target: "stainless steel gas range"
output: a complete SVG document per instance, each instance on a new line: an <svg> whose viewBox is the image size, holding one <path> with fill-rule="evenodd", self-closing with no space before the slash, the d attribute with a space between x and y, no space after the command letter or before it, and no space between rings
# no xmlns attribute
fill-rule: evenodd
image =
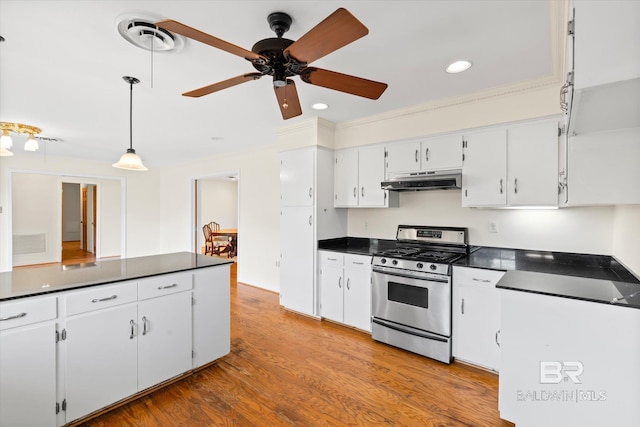
<svg viewBox="0 0 640 427"><path fill-rule="evenodd" d="M400 225L397 230L396 247L373 255L372 264L372 337L376 340L447 363L451 363L451 303L452 297L451 274L451 264L468 254L468 228L416 226Z"/></svg>

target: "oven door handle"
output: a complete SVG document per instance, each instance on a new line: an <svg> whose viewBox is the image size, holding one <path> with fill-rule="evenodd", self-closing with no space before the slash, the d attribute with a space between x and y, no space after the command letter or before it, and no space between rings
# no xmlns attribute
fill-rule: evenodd
<svg viewBox="0 0 640 427"><path fill-rule="evenodd" d="M417 280L422 280L432 282L449 283L449 275L442 279L430 277L422 277L414 275L409 274L405 274L397 272L392 272L379 268L373 267L372 270L373 272L385 275L407 278Z"/></svg>
<svg viewBox="0 0 640 427"><path fill-rule="evenodd" d="M443 337L431 334L424 332L420 332L414 328L406 327L377 318L373 316L372 322L380 325L384 327L398 331L404 333L423 338L444 342L448 342L448 338Z"/></svg>

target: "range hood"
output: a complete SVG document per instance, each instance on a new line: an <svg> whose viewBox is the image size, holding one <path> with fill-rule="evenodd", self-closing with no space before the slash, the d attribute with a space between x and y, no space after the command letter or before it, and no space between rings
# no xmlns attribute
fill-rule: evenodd
<svg viewBox="0 0 640 427"><path fill-rule="evenodd" d="M455 189L461 188L461 181L462 173L461 169L452 169L454 170L429 171L400 174L391 174L388 180L381 183L382 190L399 191L421 191L432 190Z"/></svg>

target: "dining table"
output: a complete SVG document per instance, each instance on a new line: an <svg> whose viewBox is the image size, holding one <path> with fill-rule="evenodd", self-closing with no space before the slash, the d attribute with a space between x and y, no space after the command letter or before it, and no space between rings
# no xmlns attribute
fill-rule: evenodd
<svg viewBox="0 0 640 427"><path fill-rule="evenodd" d="M231 257L237 256L237 240L238 232L237 228L226 228L224 229L220 229L212 232L212 236L229 236L231 239Z"/></svg>

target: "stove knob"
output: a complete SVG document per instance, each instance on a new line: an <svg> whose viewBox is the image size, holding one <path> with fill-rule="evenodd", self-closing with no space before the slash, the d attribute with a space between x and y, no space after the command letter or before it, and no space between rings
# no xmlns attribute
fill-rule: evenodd
<svg viewBox="0 0 640 427"><path fill-rule="evenodd" d="M386 264L387 260L384 258L383 258L379 261L383 264Z"/></svg>
<svg viewBox="0 0 640 427"><path fill-rule="evenodd" d="M417 263L416 266L418 269L422 269L423 267L423 263Z"/></svg>
<svg viewBox="0 0 640 427"><path fill-rule="evenodd" d="M435 264L431 264L429 268L433 271L437 269L437 266Z"/></svg>
<svg viewBox="0 0 640 427"><path fill-rule="evenodd" d="M392 263L394 266L398 264L398 261L397 260L393 260Z"/></svg>

